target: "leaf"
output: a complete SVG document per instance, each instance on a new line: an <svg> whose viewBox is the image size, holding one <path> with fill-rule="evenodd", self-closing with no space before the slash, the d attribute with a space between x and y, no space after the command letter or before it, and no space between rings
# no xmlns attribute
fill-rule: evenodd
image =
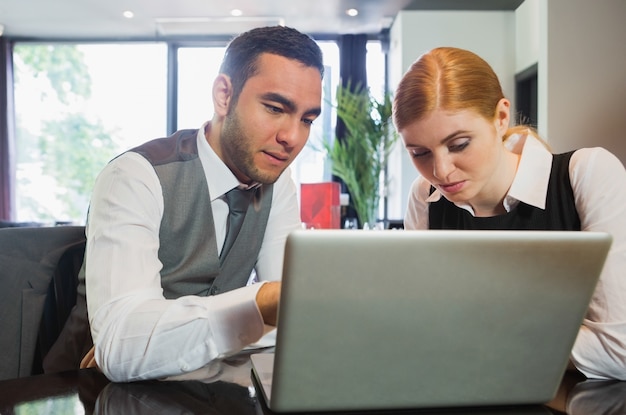
<svg viewBox="0 0 626 415"><path fill-rule="evenodd" d="M325 143L325 148L332 165L331 169L332 173L343 180L351 195L351 199L361 225L376 219L380 193L381 184L385 185L385 174L389 156L398 136L391 124L392 108L392 102L390 94L386 92L381 103L371 96L368 89L364 89L359 85L353 88L349 81L346 86L338 86L335 106L338 116L346 126L346 135L341 139L335 138L332 144Z"/></svg>

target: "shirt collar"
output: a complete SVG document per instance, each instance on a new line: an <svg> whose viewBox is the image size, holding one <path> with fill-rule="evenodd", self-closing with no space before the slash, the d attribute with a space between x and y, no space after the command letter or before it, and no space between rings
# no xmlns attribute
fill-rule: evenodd
<svg viewBox="0 0 626 415"><path fill-rule="evenodd" d="M505 201L505 209L507 204L514 206L518 202L522 202L541 209L545 209L547 191L552 165L552 154L538 139L533 136L525 135L516 135L509 138L505 144L513 153L521 154L516 175L507 195ZM506 211L511 211L508 207Z"/></svg>
<svg viewBox="0 0 626 415"><path fill-rule="evenodd" d="M207 182L210 196L212 201L222 197L226 193L232 189L238 187L247 190L253 189L261 185L258 183L254 183L249 185L240 183L236 177L215 152L206 139L205 134L205 129L210 127L210 122L206 122L198 131L197 136L198 153L204 172Z"/></svg>
<svg viewBox="0 0 626 415"><path fill-rule="evenodd" d="M552 154L538 139L531 135L513 135L506 140L505 147L514 153L521 155L516 174L508 193L505 197L504 204L505 209L509 212L520 202L545 210L545 203L552 164ZM425 201L430 203L438 201L442 196L439 190L435 190ZM467 204L457 204L455 205L466 210L473 214L473 209Z"/></svg>

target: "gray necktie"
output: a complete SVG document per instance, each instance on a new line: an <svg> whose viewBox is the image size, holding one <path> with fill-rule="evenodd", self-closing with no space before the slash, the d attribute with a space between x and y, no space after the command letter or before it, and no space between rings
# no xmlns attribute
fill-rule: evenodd
<svg viewBox="0 0 626 415"><path fill-rule="evenodd" d="M229 213L227 221L227 229L224 244L219 258L225 258L233 244L239 233L252 197L255 192L252 190L245 190L238 188L234 188L224 195L226 201L229 207Z"/></svg>

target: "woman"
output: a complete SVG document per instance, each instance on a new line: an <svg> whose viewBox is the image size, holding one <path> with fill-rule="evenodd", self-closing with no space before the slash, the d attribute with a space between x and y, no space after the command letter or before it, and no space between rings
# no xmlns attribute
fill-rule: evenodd
<svg viewBox="0 0 626 415"><path fill-rule="evenodd" d="M405 229L519 229L602 231L612 233L613 244L596 290L572 352L571 361L578 370L588 377L626 380L626 172L621 162L612 154L601 148L585 148L554 156L531 128L523 126L510 127L510 103L504 96L498 79L491 67L474 53L461 49L445 47L435 49L423 55L410 67L397 88L394 105L394 122L420 175L412 185L405 222Z"/></svg>

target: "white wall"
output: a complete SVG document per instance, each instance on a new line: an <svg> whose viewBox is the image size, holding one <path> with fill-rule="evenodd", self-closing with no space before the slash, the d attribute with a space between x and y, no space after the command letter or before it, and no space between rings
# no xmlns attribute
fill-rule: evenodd
<svg viewBox="0 0 626 415"><path fill-rule="evenodd" d="M622 161L626 163L626 141L623 137L626 131L626 27L626 3L622 0L600 0L591 2L587 0L525 0L516 12L516 72L521 71L534 63L538 63L538 128L540 133L550 144L555 152L562 152L582 147L602 146L616 154Z"/></svg>
<svg viewBox="0 0 626 415"><path fill-rule="evenodd" d="M406 11L399 14L391 29L390 66L390 82L393 89L411 63L422 53L436 46L447 45L469 49L477 53L490 63L500 78L507 98L514 100L514 75L534 64L538 63L538 128L540 133L550 144L556 153L583 147L601 146L613 151L626 165L626 0L525 0L515 12L472 12ZM417 174L403 148L395 154L391 164L393 179L390 190L389 217L394 218L403 217L410 185Z"/></svg>
<svg viewBox="0 0 626 415"><path fill-rule="evenodd" d="M539 59L540 51L540 39L544 37L543 29L540 23L540 15L542 11L542 7L547 3L545 0L525 0L518 8L515 12L515 72L518 73L537 63Z"/></svg>
<svg viewBox="0 0 626 415"><path fill-rule="evenodd" d="M390 32L389 71L390 86L393 91L411 63L423 53L437 46L452 46L472 50L490 63L500 78L506 96L514 101L515 45L515 13L511 11L402 11L396 18ZM411 183L418 175L401 143L394 153L390 162L389 210L388 214L391 219L402 218L406 209L407 198Z"/></svg>
<svg viewBox="0 0 626 415"><path fill-rule="evenodd" d="M539 60L539 68L545 68L539 75L545 77L544 89L540 90L539 101L544 100L543 116L547 123L541 128L555 152L560 152L585 146L601 146L611 150L626 164L626 0L548 0L541 17L547 33Z"/></svg>

